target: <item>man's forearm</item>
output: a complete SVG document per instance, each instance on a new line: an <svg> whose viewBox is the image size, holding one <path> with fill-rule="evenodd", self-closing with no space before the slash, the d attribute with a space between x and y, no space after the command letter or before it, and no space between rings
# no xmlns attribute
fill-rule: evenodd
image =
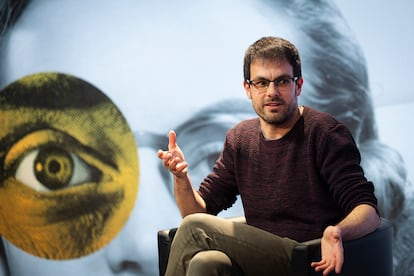
<svg viewBox="0 0 414 276"><path fill-rule="evenodd" d="M195 190L192 185L190 179L188 176L184 177L178 177L174 176L174 193L177 205L183 218L184 217L190 214L197 213L206 213L206 206L204 201L201 197Z"/></svg>
<svg viewBox="0 0 414 276"><path fill-rule="evenodd" d="M336 225L341 231L342 240L350 240L359 238L365 236L373 231L379 226L380 222L380 218L377 213L374 207L367 204L362 204L354 208L341 222Z"/></svg>

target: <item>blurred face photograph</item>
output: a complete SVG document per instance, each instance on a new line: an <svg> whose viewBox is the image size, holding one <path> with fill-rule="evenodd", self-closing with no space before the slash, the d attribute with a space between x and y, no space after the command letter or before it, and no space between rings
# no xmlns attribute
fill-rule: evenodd
<svg viewBox="0 0 414 276"><path fill-rule="evenodd" d="M262 16L250 1L240 5L234 19L239 23L226 25L226 37L219 34L227 20L227 14L234 12L234 2L223 4L217 1L201 4L179 1L175 2L159 1L148 3L137 1L30 1L23 9L18 19L3 36L2 45L1 83L3 87L30 74L52 71L73 75L90 83L102 91L123 113L135 136L139 158L139 192L132 212L123 228L110 243L90 254L77 258L64 258L67 260L51 260L21 249L20 245L3 238L10 273L14 275L36 274L47 275L66 275L94 273L98 275L110 275L122 272L134 275L158 275L156 234L157 230L177 225L182 220L172 195L170 176L161 171L155 151L167 145L167 133L170 128L181 129L179 136L186 149L197 148L198 152L187 156L193 164L191 172L195 183L199 183L208 171L221 149L226 130L242 118L255 116L250 106L230 118L223 109L221 118L212 118L197 125L185 123L197 116L203 117L202 110L220 101L223 96L233 99L227 107L245 99L242 86L241 67L244 48L259 36L272 30L274 24ZM265 27L260 34L255 31L255 27L245 20L246 16ZM200 27L193 29L187 24L195 20ZM215 129L219 132L207 138L205 134ZM243 30L251 34L245 37L238 34ZM233 213L241 214L240 203ZM284 34L288 32L286 25L279 30ZM225 70L226 74L218 73L218 67ZM209 43L213 38L217 40L213 45ZM211 62L211 56L215 56L215 62Z"/></svg>
<svg viewBox="0 0 414 276"><path fill-rule="evenodd" d="M226 132L239 121L257 116L243 88L243 57L247 46L264 35L283 37L293 42L301 53L304 81L299 103L331 113L349 127L358 145L369 145L378 138L364 57L356 40L333 1L295 1L281 0L213 1L199 2L180 0L133 1L86 0L64 1L49 0L3 1L12 8L9 21L0 38L0 118L13 118L0 127L1 146L0 157L3 167L0 190L1 208L1 234L4 250L3 275L158 275L157 231L178 226L182 219L173 196L173 179L159 162L155 152L168 146L168 131L173 129L189 164L189 172L196 188L209 172L221 151ZM244 214L239 199L234 206L218 215L228 217ZM379 192L384 181L379 180ZM23 89L28 83L33 88ZM58 89L59 83L68 83Z"/></svg>

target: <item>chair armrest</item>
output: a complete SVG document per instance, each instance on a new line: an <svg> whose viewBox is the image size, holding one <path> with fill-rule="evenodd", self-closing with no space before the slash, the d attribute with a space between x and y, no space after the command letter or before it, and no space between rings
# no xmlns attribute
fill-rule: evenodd
<svg viewBox="0 0 414 276"><path fill-rule="evenodd" d="M344 263L340 275L372 275L393 276L393 271L392 242L393 232L392 223L381 217L381 224L375 231L361 238L344 242ZM299 243L292 251L292 272L293 276L298 276L321 275L321 273L317 273L311 268L310 263L314 261L319 261L321 257L320 239Z"/></svg>
<svg viewBox="0 0 414 276"><path fill-rule="evenodd" d="M160 276L164 276L166 269L168 261L171 244L172 241L178 228L173 228L169 229L159 230L157 235L158 239L158 258L159 274Z"/></svg>
<svg viewBox="0 0 414 276"><path fill-rule="evenodd" d="M321 239L316 239L300 243L293 248L292 253L292 275L295 276L322 275L320 274L316 274L310 265L311 262L320 260L321 252Z"/></svg>
<svg viewBox="0 0 414 276"><path fill-rule="evenodd" d="M393 257L392 253L393 241L393 226L391 222L385 218L381 218L381 224L375 231L364 237L344 243L344 263L342 275L372 275L393 276Z"/></svg>

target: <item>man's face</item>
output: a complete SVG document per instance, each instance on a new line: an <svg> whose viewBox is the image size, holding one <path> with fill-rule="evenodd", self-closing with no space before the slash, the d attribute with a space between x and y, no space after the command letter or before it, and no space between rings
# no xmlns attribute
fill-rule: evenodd
<svg viewBox="0 0 414 276"><path fill-rule="evenodd" d="M96 86L108 96L122 112L135 134L138 144L140 167L140 184L138 197L133 211L123 230L107 247L83 258L66 261L50 261L38 258L18 249L12 244L6 243L8 261L14 274L23 275L29 272L33 275L65 275L109 275L123 270L139 275L157 275L157 249L156 236L157 230L177 226L181 219L170 190L171 178L165 183L165 176L160 173L160 163L155 154L159 147L168 147L165 138L169 130L192 118L197 111L225 99L244 100L242 85L242 60L246 47L260 37L269 34L283 36L290 39L298 34L282 20L278 25L274 16L270 23L251 3L234 1L224 3L218 0L201 3L189 1L151 1L147 2L130 0L122 1L61 1L46 0L31 2L19 20L7 35L1 53L0 75L2 87L26 75L43 71L57 71L77 76ZM178 142L191 162L189 170L195 184L199 183L209 170L211 163L209 157L219 152L224 138L225 130L244 117L228 120L230 116L224 116L225 128L221 127L221 135L212 135L211 124L202 127L203 131L178 131ZM199 146L190 149L195 140ZM228 21L228 14L232 14L232 21ZM240 213L241 207L239 206L236 213Z"/></svg>
<svg viewBox="0 0 414 276"><path fill-rule="evenodd" d="M246 83L244 85L248 98L252 100L252 104L262 123L279 127L289 127L291 123L298 106L297 98L300 94L303 80L301 78L296 81L291 81L295 77L293 74L293 68L286 59L278 60L260 59L252 60L250 68L250 78L254 83L250 85ZM267 88L261 88L255 84L260 84L261 82L274 81L275 79L277 83L284 79L287 85L277 84L271 82Z"/></svg>

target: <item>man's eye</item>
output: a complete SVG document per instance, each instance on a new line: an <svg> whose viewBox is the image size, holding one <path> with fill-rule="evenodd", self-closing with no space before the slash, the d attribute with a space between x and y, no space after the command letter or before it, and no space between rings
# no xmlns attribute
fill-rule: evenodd
<svg viewBox="0 0 414 276"><path fill-rule="evenodd" d="M26 154L17 165L15 173L15 177L23 183L33 189L39 191L48 191L61 189L91 181L99 181L101 174L97 169L89 165L83 160L75 154L58 147L46 147L41 149L35 149Z"/></svg>
<svg viewBox="0 0 414 276"><path fill-rule="evenodd" d="M281 78L283 79L279 79L277 82L277 84L281 86L285 86L289 84L290 84L290 79L286 78Z"/></svg>
<svg viewBox="0 0 414 276"><path fill-rule="evenodd" d="M258 87L267 87L269 85L269 81L265 80L260 80L255 82Z"/></svg>

